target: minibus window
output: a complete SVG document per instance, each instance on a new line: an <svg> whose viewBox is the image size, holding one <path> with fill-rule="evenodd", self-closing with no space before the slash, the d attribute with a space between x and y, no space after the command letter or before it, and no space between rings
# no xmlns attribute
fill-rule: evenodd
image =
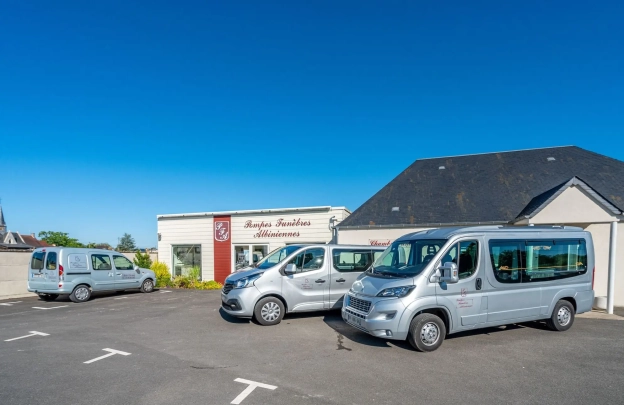
<svg viewBox="0 0 624 405"><path fill-rule="evenodd" d="M287 257L292 253L301 248L301 246L294 245L290 245L278 249L271 253L267 256L262 259L257 263L256 268L261 269L268 269L283 261Z"/></svg>
<svg viewBox="0 0 624 405"><path fill-rule="evenodd" d="M510 241L490 241L489 247L490 251L490 256L494 275L497 281L503 283L517 283L521 282L521 272L523 269L523 264L520 246L520 242Z"/></svg>
<svg viewBox="0 0 624 405"><path fill-rule="evenodd" d="M34 252L31 261L31 269L40 270L44 269L43 268L45 252Z"/></svg>
<svg viewBox="0 0 624 405"><path fill-rule="evenodd" d="M419 239L404 241L395 242L380 255L366 274L373 275L399 277L412 277L418 275L444 245L448 241L444 239L439 240Z"/></svg>
<svg viewBox="0 0 624 405"><path fill-rule="evenodd" d="M587 254L585 240L539 240L537 241L527 241L525 246L526 252L526 269L523 273L523 282L531 282L548 281L585 274L587 270Z"/></svg>

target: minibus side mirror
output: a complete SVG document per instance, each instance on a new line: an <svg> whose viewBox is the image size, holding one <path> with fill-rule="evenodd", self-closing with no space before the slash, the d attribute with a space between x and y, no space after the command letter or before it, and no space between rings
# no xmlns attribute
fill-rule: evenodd
<svg viewBox="0 0 624 405"><path fill-rule="evenodd" d="M450 284L457 283L459 280L458 267L456 263L450 262L446 262L443 266L439 267L440 272L441 271L442 275L440 278L440 282L445 282Z"/></svg>
<svg viewBox="0 0 624 405"><path fill-rule="evenodd" d="M289 275L294 274L295 274L297 270L296 265L291 263L292 264L287 264L284 270L285 274Z"/></svg>

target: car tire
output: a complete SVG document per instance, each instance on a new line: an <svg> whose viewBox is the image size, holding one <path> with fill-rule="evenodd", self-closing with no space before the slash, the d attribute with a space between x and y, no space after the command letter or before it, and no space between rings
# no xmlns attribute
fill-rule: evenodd
<svg viewBox="0 0 624 405"><path fill-rule="evenodd" d="M427 313L421 313L412 320L409 327L408 340L412 347L421 352L429 352L434 351L441 346L446 335L446 327L441 318L433 314Z"/></svg>
<svg viewBox="0 0 624 405"><path fill-rule="evenodd" d="M154 291L154 282L153 280L148 278L149 279L144 280L144 281L141 286L140 291L143 293L150 293Z"/></svg>
<svg viewBox="0 0 624 405"><path fill-rule="evenodd" d="M565 300L559 300L555 306L552 313L551 318L546 321L547 326L554 331L565 331L569 329L572 325L574 321L575 317L575 311L573 305L569 301Z"/></svg>
<svg viewBox="0 0 624 405"><path fill-rule="evenodd" d="M91 289L86 285L77 285L72 292L69 297L72 302L77 303L81 303L85 302L89 300L91 296Z"/></svg>
<svg viewBox="0 0 624 405"><path fill-rule="evenodd" d="M39 294L38 294L40 299L44 301L52 301L56 300L59 296L59 294L49 294L41 293Z"/></svg>
<svg viewBox="0 0 624 405"><path fill-rule="evenodd" d="M285 311L285 307L283 303L280 299L273 297L267 297L260 300L256 305L254 311L254 317L258 323L264 326L269 326L279 324L283 318Z"/></svg>

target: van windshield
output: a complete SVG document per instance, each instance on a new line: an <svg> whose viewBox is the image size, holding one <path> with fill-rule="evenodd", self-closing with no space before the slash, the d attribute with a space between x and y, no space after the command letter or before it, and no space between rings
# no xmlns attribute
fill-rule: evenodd
<svg viewBox="0 0 624 405"><path fill-rule="evenodd" d="M434 257L448 240L444 239L434 240L424 239L397 241L388 247L378 259L374 262L372 267L366 273L367 275L383 277L413 277L421 273L424 268Z"/></svg>
<svg viewBox="0 0 624 405"><path fill-rule="evenodd" d="M257 263L255 267L259 269L268 269L283 261L287 257L292 253L301 248L301 246L297 245L290 245L278 249L271 253L267 256Z"/></svg>

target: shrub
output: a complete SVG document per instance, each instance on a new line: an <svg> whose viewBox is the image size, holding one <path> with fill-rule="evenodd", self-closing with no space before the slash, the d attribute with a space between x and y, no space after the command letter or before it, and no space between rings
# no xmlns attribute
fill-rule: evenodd
<svg viewBox="0 0 624 405"><path fill-rule="evenodd" d="M163 287L170 286L172 282L171 281L171 275L168 267L166 263L155 261L150 267L151 270L155 272L156 278L156 287Z"/></svg>
<svg viewBox="0 0 624 405"><path fill-rule="evenodd" d="M191 283L188 277L179 275L174 278L172 282L172 286L175 288L189 288Z"/></svg>
<svg viewBox="0 0 624 405"><path fill-rule="evenodd" d="M196 285L196 288L200 290L218 290L222 288L223 286L222 284L213 280L209 280L211 281L205 281L201 282Z"/></svg>
<svg viewBox="0 0 624 405"><path fill-rule="evenodd" d="M141 268L151 268L152 264L152 261L150 255L147 251L143 254L138 250L137 250L135 254L135 256L133 260L134 264Z"/></svg>

